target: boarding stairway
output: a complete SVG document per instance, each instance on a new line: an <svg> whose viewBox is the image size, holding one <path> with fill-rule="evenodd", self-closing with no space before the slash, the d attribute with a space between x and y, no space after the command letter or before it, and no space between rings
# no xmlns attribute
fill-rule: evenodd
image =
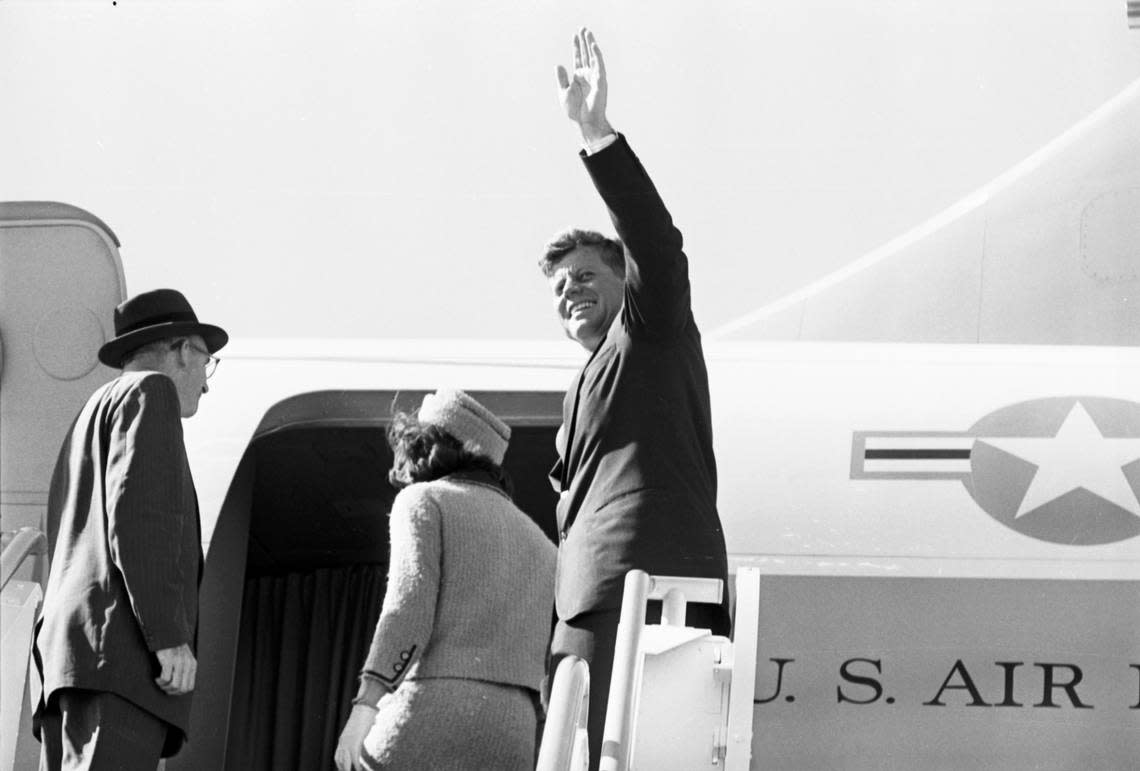
<svg viewBox="0 0 1140 771"><path fill-rule="evenodd" d="M35 528L26 527L4 534L5 545L0 560L0 665L2 669L0 680L0 771L9 771L17 766L17 747L22 736L30 742L30 706L26 700L32 630L42 595L41 585L33 581L14 579L28 558L42 556L46 551L46 539L43 533Z"/></svg>
<svg viewBox="0 0 1140 771"><path fill-rule="evenodd" d="M736 576L734 633L733 640L683 625L687 602L720 603L723 586L720 580L653 576L636 569L626 576L599 767L602 771L724 769L728 771L746 771L750 764L759 610L759 571L743 567ZM545 729L536 771L580 771L588 767L587 725L590 675L585 661L572 656L562 660L555 674ZM646 601L662 600L661 624L646 625Z"/></svg>

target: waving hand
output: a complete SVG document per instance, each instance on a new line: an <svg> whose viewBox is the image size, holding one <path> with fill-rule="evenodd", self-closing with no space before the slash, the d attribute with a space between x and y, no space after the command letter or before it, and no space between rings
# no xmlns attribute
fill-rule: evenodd
<svg viewBox="0 0 1140 771"><path fill-rule="evenodd" d="M560 100L569 118L580 126L584 138L588 141L599 139L614 132L606 117L607 81L605 68L600 49L591 31L583 27L574 38L572 53L573 72L569 74L563 65L556 67Z"/></svg>

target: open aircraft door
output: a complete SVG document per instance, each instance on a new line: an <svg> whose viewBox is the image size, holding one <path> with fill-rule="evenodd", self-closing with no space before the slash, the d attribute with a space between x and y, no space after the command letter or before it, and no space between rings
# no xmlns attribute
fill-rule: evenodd
<svg viewBox="0 0 1140 771"><path fill-rule="evenodd" d="M0 202L0 512L5 546L19 528L43 529L50 479L60 444L73 418L90 393L117 374L97 361L96 350L113 335L113 308L125 298L125 282L117 237L100 219L77 207L55 202ZM39 747L31 735L26 681L31 620L37 611L40 594L38 584L47 578L47 558L26 559L3 590L3 711L0 739L0 770L36 767Z"/></svg>

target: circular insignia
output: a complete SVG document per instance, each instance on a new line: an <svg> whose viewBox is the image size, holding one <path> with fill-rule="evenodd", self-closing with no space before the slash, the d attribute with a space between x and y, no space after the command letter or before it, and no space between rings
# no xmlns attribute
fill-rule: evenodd
<svg viewBox="0 0 1140 771"><path fill-rule="evenodd" d="M1097 545L1121 541L1140 535L1140 404L1120 399L1081 396L1039 399L1011 405L983 417L969 431L975 438L970 454L970 474L962 479L970 494L985 512L1002 524L1026 536L1064 545Z"/></svg>

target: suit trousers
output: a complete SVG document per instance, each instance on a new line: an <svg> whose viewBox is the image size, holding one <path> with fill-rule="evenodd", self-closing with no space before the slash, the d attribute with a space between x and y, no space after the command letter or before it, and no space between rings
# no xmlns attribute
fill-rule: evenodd
<svg viewBox="0 0 1140 771"><path fill-rule="evenodd" d="M69 688L56 691L42 716L40 771L155 771L167 736L168 724L129 701L109 692Z"/></svg>
<svg viewBox="0 0 1140 771"><path fill-rule="evenodd" d="M575 655L588 662L590 679L588 733L590 755L589 770L597 771L600 760L606 707L610 688L617 628L620 617L620 610L612 610L581 614L569 620L558 620L552 637L548 684L552 680L559 664L567 655ZM714 634L727 636L731 628L726 603L722 605L706 605L693 603L686 607L686 626L711 629ZM651 601L647 603L646 624L660 623L661 601ZM549 702L549 694L544 694L544 701Z"/></svg>

